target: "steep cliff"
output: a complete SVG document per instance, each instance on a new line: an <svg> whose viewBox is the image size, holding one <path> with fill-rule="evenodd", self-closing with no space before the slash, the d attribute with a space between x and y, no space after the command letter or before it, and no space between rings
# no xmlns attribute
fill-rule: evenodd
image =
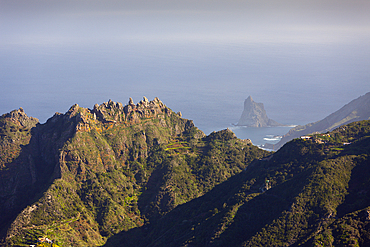
<svg viewBox="0 0 370 247"><path fill-rule="evenodd" d="M230 177L243 171L254 159L265 157L269 153L239 139L228 130L213 133L207 137L189 120L182 118L156 98L151 102L145 98L135 105L131 98L127 105L110 101L89 109L74 105L65 114L57 113L44 124L33 124L26 141L18 144L19 153L11 157L11 149L4 148L3 152L11 158L4 161L0 170L1 182L1 208L7 215L1 214L2 246L26 245L35 243L38 237L47 237L54 240L61 246L98 246L104 244L108 238L118 233L153 223L178 206L202 195ZM6 132L2 138L8 140L10 134ZM16 135L23 130L15 129Z"/></svg>
<svg viewBox="0 0 370 247"><path fill-rule="evenodd" d="M25 202L30 199L30 195L34 194L35 189L38 185L39 177L39 172L33 154L36 150L31 140L34 129L38 123L38 119L33 118L26 115L21 107L19 110L15 110L0 117L0 184L0 229L3 229L5 222L9 220L26 205Z"/></svg>
<svg viewBox="0 0 370 247"><path fill-rule="evenodd" d="M283 125L273 120L268 118L265 110L264 107L263 103L255 103L250 95L245 101L244 104L244 109L240 118L237 124L238 126L259 127L261 127L282 126Z"/></svg>
<svg viewBox="0 0 370 247"><path fill-rule="evenodd" d="M38 237L47 237L54 240L59 246L297 246L370 246L370 196L369 185L370 121L354 122L336 129L327 134L317 134L308 139L295 139L275 153L266 152L238 138L229 129L211 133L207 137L189 120L183 119L157 99L149 101L145 98L135 105L131 98L126 106L110 101L89 109L74 105L64 114L57 113L44 124L38 124L37 119L29 117L20 109L0 117L1 148L0 191L1 223L1 246L26 246L35 243Z"/></svg>

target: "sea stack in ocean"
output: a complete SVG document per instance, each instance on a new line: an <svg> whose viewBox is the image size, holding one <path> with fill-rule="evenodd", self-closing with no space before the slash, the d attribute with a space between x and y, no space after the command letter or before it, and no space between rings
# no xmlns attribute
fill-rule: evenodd
<svg viewBox="0 0 370 247"><path fill-rule="evenodd" d="M242 114L237 124L237 126L259 127L284 126L283 125L273 120L268 118L265 110L264 107L263 103L260 103L254 102L251 96L249 96L244 102L244 109Z"/></svg>

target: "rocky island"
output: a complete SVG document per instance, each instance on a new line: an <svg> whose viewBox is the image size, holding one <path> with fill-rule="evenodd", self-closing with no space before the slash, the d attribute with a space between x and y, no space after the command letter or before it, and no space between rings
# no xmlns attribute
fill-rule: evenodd
<svg viewBox="0 0 370 247"><path fill-rule="evenodd" d="M269 118L268 117L264 108L264 107L263 103L258 103L254 101L253 100L251 96L249 96L244 102L244 109L240 118L237 124L237 126L259 127L285 126Z"/></svg>
<svg viewBox="0 0 370 247"><path fill-rule="evenodd" d="M0 116L0 247L25 246L71 246L138 247L155 246L160 247L195 246L370 246L370 120L355 122L337 128L326 134L315 134L307 138L298 138L291 141L274 153L261 149L247 141L241 140L229 129L213 132L207 136L189 120L174 112L157 98L151 101L144 97L137 105L130 99L127 105L110 100L90 109L74 105L65 113L57 113L44 124L39 123L37 119L26 115L22 108Z"/></svg>

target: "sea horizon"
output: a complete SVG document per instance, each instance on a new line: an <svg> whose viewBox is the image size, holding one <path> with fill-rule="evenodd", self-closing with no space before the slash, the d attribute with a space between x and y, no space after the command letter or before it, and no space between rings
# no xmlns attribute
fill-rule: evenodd
<svg viewBox="0 0 370 247"><path fill-rule="evenodd" d="M157 97L175 112L181 111L184 118L193 120L195 125L207 134L213 131L228 128L241 117L244 100L251 95L255 102L263 103L268 117L282 124L301 125L321 120L351 101L370 91L370 14L370 3L363 1L336 1L335 8L330 4L320 1L277 2L265 1L218 1L211 4L206 1L178 1L174 2L152 1L142 5L135 1L81 1L27 1L0 1L0 115L22 107L27 115L38 118L42 124L56 112L64 113L74 104L91 109L95 105L111 100L125 104L131 96L136 104L145 96L150 100Z"/></svg>

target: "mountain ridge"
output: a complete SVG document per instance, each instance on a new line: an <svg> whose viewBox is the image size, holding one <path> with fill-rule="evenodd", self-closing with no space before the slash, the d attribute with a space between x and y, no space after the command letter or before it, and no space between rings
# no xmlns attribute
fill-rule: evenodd
<svg viewBox="0 0 370 247"><path fill-rule="evenodd" d="M370 120L348 124L343 128L339 128L330 133L331 138L318 134L312 140L294 139L270 157L254 161L245 171L232 177L201 197L180 206L146 229L135 229L110 239L105 246L272 246L368 246L370 242L370 203L369 178L364 174L369 174ZM343 147L343 142L352 143ZM268 190L261 190L268 184Z"/></svg>
<svg viewBox="0 0 370 247"><path fill-rule="evenodd" d="M15 140L15 144L21 151L2 163L0 191L0 208L7 214L0 217L2 245L7 246L30 244L35 243L38 237L47 237L54 240L59 246L96 246L104 244L109 237L119 232L142 226L147 222L154 222L178 205L198 197L231 176L240 172L255 158L264 156L269 153L259 149L248 142L240 140L229 130L215 132L206 137L204 133L195 127L191 120L183 119L166 106L157 98L150 102L145 98L135 105L131 98L126 106L111 100L100 105L95 105L92 110L74 105L64 114L57 113L44 124L35 123L33 127L24 132L19 128L14 128L11 133L25 133L30 138L23 142ZM4 114L0 121L8 123L9 119ZM4 138L11 134L5 132ZM6 153L12 150L4 149Z"/></svg>
<svg viewBox="0 0 370 247"><path fill-rule="evenodd" d="M306 139L297 138L287 143L276 152L268 152L252 145L249 140L241 140L229 129L213 132L207 136L193 125L193 121L182 118L156 98L152 102L145 98L136 105L130 98L127 105L109 101L89 109L73 105L65 114L57 113L44 124L39 124L37 119L28 116L20 109L0 116L0 127L2 154L0 173L0 209L4 213L0 214L1 246L27 246L33 244L41 237L51 239L59 246L284 246L366 246L370 244L370 165L370 120L355 122L337 128L326 134L315 134Z"/></svg>
<svg viewBox="0 0 370 247"><path fill-rule="evenodd" d="M366 120L370 119L370 92L367 93L351 101L342 107L338 110L332 113L323 119L318 121L301 126L301 125L295 127L289 130L287 134L283 135L282 139L276 144L265 144L264 147L275 150L281 148L284 144L293 139L296 138L314 133L324 133L332 130L340 126L356 121Z"/></svg>

